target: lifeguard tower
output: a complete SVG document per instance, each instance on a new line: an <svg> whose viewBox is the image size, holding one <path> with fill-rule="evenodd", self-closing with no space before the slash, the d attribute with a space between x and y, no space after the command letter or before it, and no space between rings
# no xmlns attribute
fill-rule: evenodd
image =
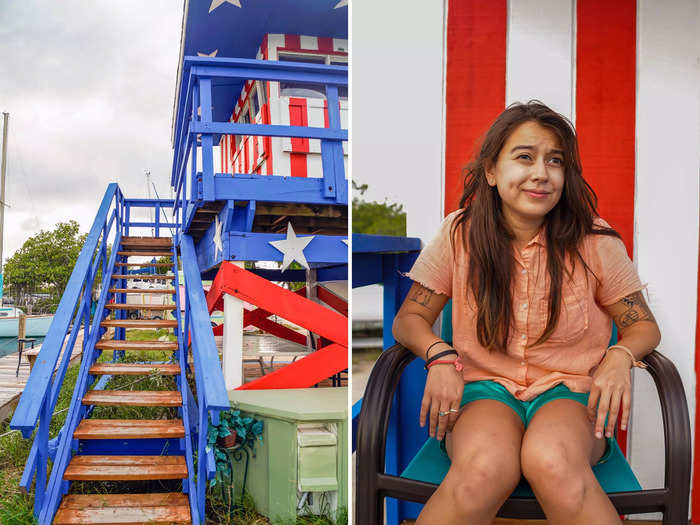
<svg viewBox="0 0 700 525"><path fill-rule="evenodd" d="M171 178L174 199L129 199L112 183L108 187L10 425L34 440L21 483L28 491L34 483L35 514L40 524L165 522L204 523L206 488L216 474L214 452L208 444L206 428L219 423L219 413L235 404L252 413L264 413L275 390L322 398L322 390L302 390L323 383L342 385L348 364L347 305L343 289L348 278L346 145L347 137L347 1L329 0L280 3L216 0L185 3L172 126L173 158ZM323 492L337 506L348 505L342 416L319 405L312 416L300 409L299 423L286 428L295 450L287 484L272 486L248 477L250 486L266 495L261 510L278 509L267 502L279 498L294 512ZM244 327L253 326L295 348L299 358L244 384ZM147 319L128 319L129 295L147 293L147 289L129 286L130 280L145 278L130 269L166 267L172 303L146 306L160 313ZM82 362L65 424L58 435L49 440L49 426L78 334L82 334ZM169 419L103 419L92 417L95 406L165 407L171 410ZM111 376L161 376L171 390L126 392L109 389ZM168 328L176 336L167 340L136 340L126 332L134 328ZM76 481L115 481L115 494L81 493ZM265 455L274 441L268 433L280 416L268 412L263 439ZM216 309L224 311L224 321L213 331L209 315ZM135 479L145 483L139 494L127 488ZM294 292L279 284L289 282L305 284ZM100 289L94 314L89 306L95 289ZM174 484L167 492L158 489L160 479ZM217 350L216 335L222 336L222 361ZM345 396L328 396L345 407ZM206 296L202 280L213 280ZM153 257L165 257L167 262L148 262Z"/></svg>

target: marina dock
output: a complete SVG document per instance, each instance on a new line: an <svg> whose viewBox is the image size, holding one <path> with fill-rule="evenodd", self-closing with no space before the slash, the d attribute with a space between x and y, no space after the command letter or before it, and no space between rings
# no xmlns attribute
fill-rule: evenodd
<svg viewBox="0 0 700 525"><path fill-rule="evenodd" d="M4 422L12 413L16 405L19 398L23 391L30 373L29 359L34 359L41 349L41 345L37 345L34 349L29 349L28 345L22 353L22 360L18 375L16 375L19 353L15 352L0 358L0 422ZM81 330L77 336L71 357L71 364L78 362L82 353L83 330ZM63 350L57 362L57 368L63 357Z"/></svg>

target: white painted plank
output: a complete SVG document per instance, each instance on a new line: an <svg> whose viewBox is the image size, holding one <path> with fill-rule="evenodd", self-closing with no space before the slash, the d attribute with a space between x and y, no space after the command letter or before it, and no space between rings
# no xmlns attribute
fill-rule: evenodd
<svg viewBox="0 0 700 525"><path fill-rule="evenodd" d="M649 303L661 328L662 340L659 350L673 361L681 375L689 405L692 429L695 416L695 379L694 375L695 321L697 303L698 225L700 181L698 176L700 169L700 125L698 28L700 24L698 3L694 0L679 0L671 4L649 0L639 0L637 12L637 126L635 228L635 258L642 281L649 283ZM649 379L639 380L639 374L634 386L633 426L630 438L630 454L632 467L644 487L657 487L663 483L662 426L660 412L654 407L658 405L654 388Z"/></svg>
<svg viewBox="0 0 700 525"><path fill-rule="evenodd" d="M575 94L574 74L575 64L575 31L574 22L575 4L573 0L510 0L508 4L508 25L506 71L506 105L517 101L526 102L531 99L538 99L556 111L572 119Z"/></svg>

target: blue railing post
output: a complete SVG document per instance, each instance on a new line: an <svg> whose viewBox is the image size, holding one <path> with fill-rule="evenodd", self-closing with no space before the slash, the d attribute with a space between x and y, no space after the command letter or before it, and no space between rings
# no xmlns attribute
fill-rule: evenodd
<svg viewBox="0 0 700 525"><path fill-rule="evenodd" d="M210 201L214 199L214 186L213 147L213 133L202 133L201 138L202 168L202 199L205 201ZM206 125L211 125L212 119L212 96L211 89L212 83L210 78L200 78L199 82L200 88L200 98L201 122Z"/></svg>

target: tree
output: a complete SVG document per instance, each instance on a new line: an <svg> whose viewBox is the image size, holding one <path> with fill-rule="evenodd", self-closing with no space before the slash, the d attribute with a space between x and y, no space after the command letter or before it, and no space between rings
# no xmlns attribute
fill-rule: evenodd
<svg viewBox="0 0 700 525"><path fill-rule="evenodd" d="M71 221L58 223L53 231L42 231L26 240L21 248L14 253L6 262L4 272L5 285L15 298L18 303L24 303L27 294L42 291L50 294L53 303L57 303L64 291L70 277L79 254L87 238L87 234L80 234L78 221Z"/></svg>
<svg viewBox="0 0 700 525"><path fill-rule="evenodd" d="M352 207L352 229L353 233L376 234L398 236L406 236L406 214L403 210L403 206L395 203L389 204L386 199L383 203L375 202L367 202L361 199L362 195L369 189L367 184L359 185L352 181L353 190L360 194L353 196Z"/></svg>

